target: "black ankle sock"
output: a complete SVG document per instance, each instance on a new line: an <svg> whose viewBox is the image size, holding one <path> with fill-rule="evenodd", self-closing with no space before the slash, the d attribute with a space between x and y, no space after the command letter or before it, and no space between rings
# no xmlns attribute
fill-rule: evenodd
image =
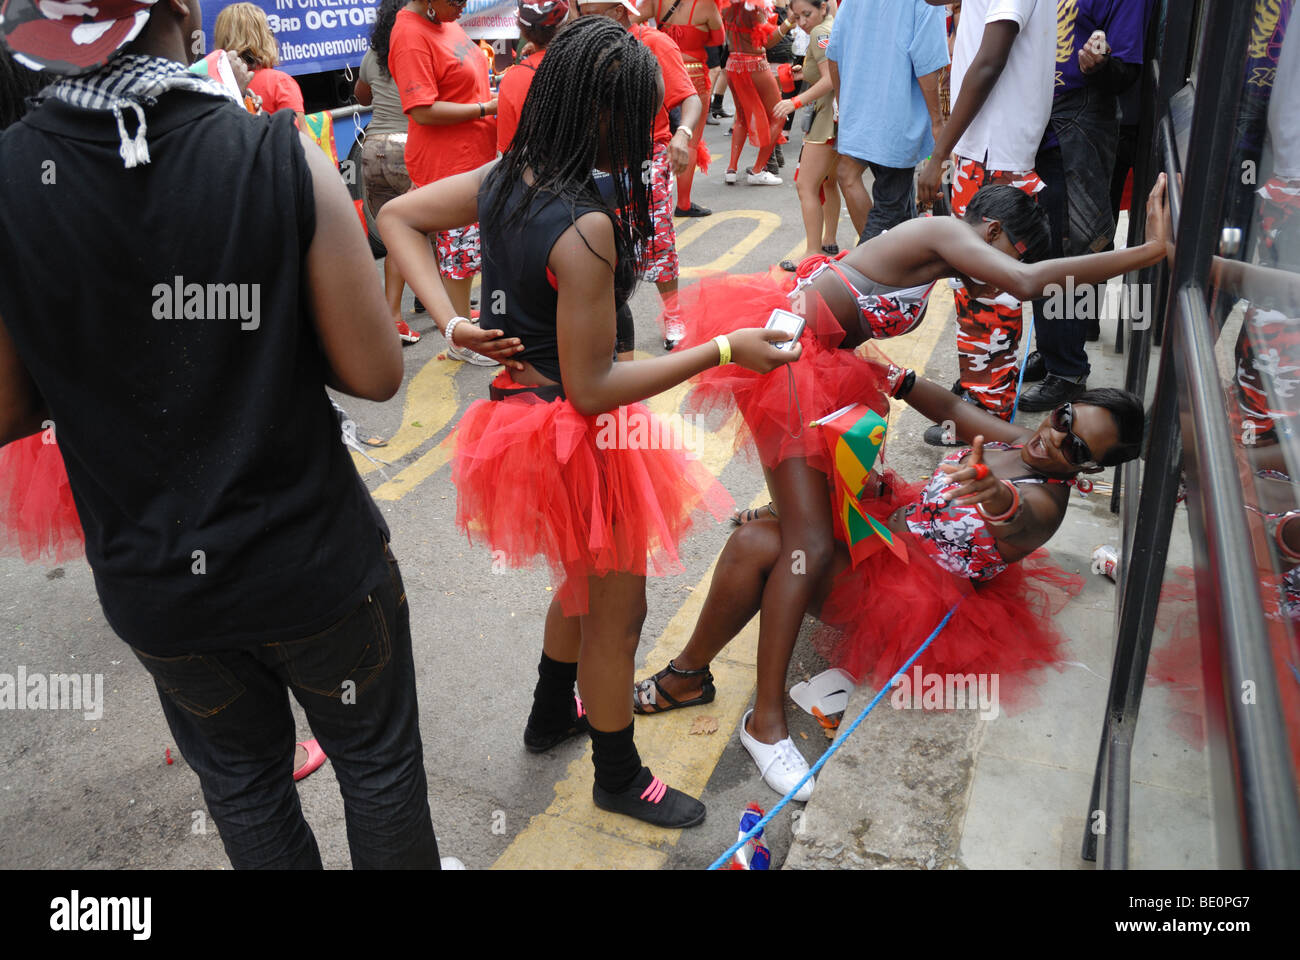
<svg viewBox="0 0 1300 960"><path fill-rule="evenodd" d="M723 95L713 95L711 103L711 109L715 110L720 109L723 105Z"/></svg>
<svg viewBox="0 0 1300 960"><path fill-rule="evenodd" d="M577 663L568 663L554 660L542 652L538 667L539 678L534 691L534 700L527 726L537 730L554 730L568 727L572 719L574 688L577 676Z"/></svg>
<svg viewBox="0 0 1300 960"><path fill-rule="evenodd" d="M635 780L643 768L633 737L633 724L629 724L625 729L613 732L604 732L592 728L591 735L596 782L603 790L613 793L623 793Z"/></svg>

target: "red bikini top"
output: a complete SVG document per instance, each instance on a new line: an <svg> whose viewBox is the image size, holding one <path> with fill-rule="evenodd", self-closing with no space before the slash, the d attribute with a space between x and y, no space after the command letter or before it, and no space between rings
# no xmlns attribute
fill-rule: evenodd
<svg viewBox="0 0 1300 960"><path fill-rule="evenodd" d="M765 51L769 37L778 27L774 6L771 0L722 0L719 4L724 23L733 33L749 41L756 51Z"/></svg>
<svg viewBox="0 0 1300 960"><path fill-rule="evenodd" d="M658 0L656 8L656 20L660 30L676 42L682 53L702 63L707 59L707 46L718 46L724 44L724 38L721 30L708 31L700 29L700 25L690 23L680 24L666 24L659 21L663 0ZM693 0L686 20L692 20L697 0ZM673 11L670 6L669 15Z"/></svg>

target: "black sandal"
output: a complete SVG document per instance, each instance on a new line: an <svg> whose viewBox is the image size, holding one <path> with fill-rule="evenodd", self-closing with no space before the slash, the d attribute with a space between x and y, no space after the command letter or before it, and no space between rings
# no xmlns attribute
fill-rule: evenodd
<svg viewBox="0 0 1300 960"><path fill-rule="evenodd" d="M732 516L731 521L735 526L740 526L757 519L761 518L761 511L766 510L773 519L779 519L773 503L769 502L768 504L755 508L749 508L743 511L738 511Z"/></svg>
<svg viewBox="0 0 1300 960"><path fill-rule="evenodd" d="M679 670L670 659L666 667L653 676L640 681L634 684L633 709L635 714L648 715L665 712L671 710L710 703L715 699L716 691L711 672L707 667L691 670ZM701 695L688 700L678 701L665 691L659 681L670 673L682 677L703 677Z"/></svg>

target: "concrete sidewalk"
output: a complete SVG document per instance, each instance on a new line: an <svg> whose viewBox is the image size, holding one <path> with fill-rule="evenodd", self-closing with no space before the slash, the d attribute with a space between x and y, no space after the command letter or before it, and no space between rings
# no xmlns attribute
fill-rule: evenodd
<svg viewBox="0 0 1300 960"><path fill-rule="evenodd" d="M1109 579L1091 572L1091 553L1097 545L1120 543L1119 519L1109 511L1109 492L1084 497L1075 491L1064 524L1048 546L1054 563L1085 578L1085 589L1056 618L1069 641L1061 669L1044 669L1032 703L1009 712L898 710L885 697L821 772L814 796L796 822L792 847L783 866L793 869L882 868L949 869L972 868L1092 869L1080 855L1113 655L1117 588ZM1207 756L1197 744L1200 717L1188 709L1198 692L1154 684L1148 677L1133 754L1130 867L1138 868L1214 867L1216 861L1211 830ZM891 425L890 450L893 467L911 478L929 473L940 456L920 438L928 422L909 408ZM1123 384L1124 357L1114 352L1115 322L1103 319L1103 340L1089 345L1091 386ZM927 364L926 375L943 384L956 378L955 340L951 321ZM1185 506L1178 507L1166 579L1177 579L1176 568L1191 563ZM1193 602L1162 601L1159 627L1196 615ZM847 727L877 692L866 685L854 691L842 722ZM1017 421L1036 426L1042 414L1021 415ZM1154 638L1154 648L1166 642L1163 632Z"/></svg>

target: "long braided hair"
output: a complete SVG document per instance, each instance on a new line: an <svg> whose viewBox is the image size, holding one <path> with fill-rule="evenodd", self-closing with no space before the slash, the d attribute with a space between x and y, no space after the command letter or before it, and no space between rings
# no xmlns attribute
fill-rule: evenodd
<svg viewBox="0 0 1300 960"><path fill-rule="evenodd" d="M615 197L613 216L616 236L617 265L611 264L619 293L631 290L642 271L637 247L653 238L650 197L650 160L653 150L653 124L659 105L657 62L652 52L610 17L594 15L581 17L561 29L548 47L529 89L512 144L484 182L482 195L492 197L483 218L493 222L522 223L539 192L552 193L566 202L575 223L577 205L606 207L591 177L600 145L603 118ZM507 212L513 183L524 183L521 201ZM533 181L530 185L522 177L526 168L532 171Z"/></svg>
<svg viewBox="0 0 1300 960"><path fill-rule="evenodd" d="M389 76L388 58L390 39L397 13L406 6L407 0L382 0L377 10L376 20L370 38L370 49L374 51L382 76Z"/></svg>

